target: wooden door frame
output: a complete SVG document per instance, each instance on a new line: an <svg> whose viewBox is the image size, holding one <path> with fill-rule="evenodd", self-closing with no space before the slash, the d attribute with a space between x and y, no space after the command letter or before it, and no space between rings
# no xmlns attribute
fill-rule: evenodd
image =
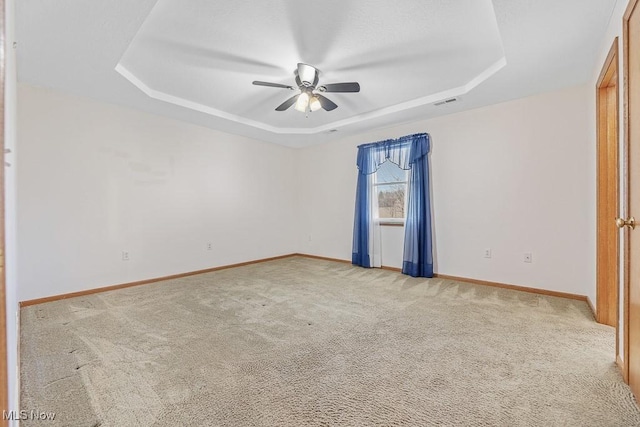
<svg viewBox="0 0 640 427"><path fill-rule="evenodd" d="M5 179L4 172L5 164L4 160L5 152L5 82L6 48L6 20L5 9L6 5L5 0L0 0L0 410L9 410L8 403L8 375L7 352L7 321L6 298L5 238L5 193L4 189ZM2 416L0 419L0 426L8 426L8 421Z"/></svg>
<svg viewBox="0 0 640 427"><path fill-rule="evenodd" d="M597 243L596 282L596 304L597 310L596 317L598 322L607 324L616 328L616 358L619 353L618 343L619 323L619 277L620 255L619 247L620 241L618 229L613 225L619 209L619 106L618 40L616 36L609 51L596 84L596 113L597 147L596 165L597 185L596 197L597 209L597 228L596 237ZM609 212L601 213L602 203L606 203L608 207L612 205L615 213ZM616 252L610 260L608 255L612 249ZM615 127L611 127L611 120L615 120ZM600 162L604 156L605 164ZM613 248L610 242L613 238ZM608 260L606 264L602 259ZM616 112L612 111L611 105Z"/></svg>
<svg viewBox="0 0 640 427"><path fill-rule="evenodd" d="M628 218L630 205L630 178L629 169L630 163L629 159L630 147L629 90L629 20L639 0L630 0L623 18L623 57L624 91L623 99L624 105L624 163L626 194L624 218ZM629 383L629 320L630 298L630 255L629 250L630 230L626 226L623 234L624 248L624 284L623 307L624 311L623 316L624 331L623 342L623 355L624 359L621 367L625 382Z"/></svg>
<svg viewBox="0 0 640 427"><path fill-rule="evenodd" d="M4 192L5 180L4 171L5 165L4 158L5 154L5 81L6 47L6 18L5 11L6 5L5 0L0 0L0 410L9 410L8 403L8 375L7 352L7 321L6 298L5 238L5 190ZM9 422L0 416L0 426L7 426Z"/></svg>

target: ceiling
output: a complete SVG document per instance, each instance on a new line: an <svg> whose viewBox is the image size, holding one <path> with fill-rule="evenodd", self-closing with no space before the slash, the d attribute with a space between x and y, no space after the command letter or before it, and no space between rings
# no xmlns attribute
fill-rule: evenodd
<svg viewBox="0 0 640 427"><path fill-rule="evenodd" d="M589 82L616 0L406 0L391 3L383 0L327 0L320 2L293 0L256 1L96 0L33 0L17 2L16 32L19 82L47 87L178 119L228 132L295 147L304 146L394 124L433 117ZM293 94L290 90L252 85L252 81L259 80L295 86L293 73L298 62L309 63L320 70L320 84L359 81L360 93L325 93L340 108L303 114L292 108L280 113L274 109ZM459 101L439 106L433 104L454 97Z"/></svg>

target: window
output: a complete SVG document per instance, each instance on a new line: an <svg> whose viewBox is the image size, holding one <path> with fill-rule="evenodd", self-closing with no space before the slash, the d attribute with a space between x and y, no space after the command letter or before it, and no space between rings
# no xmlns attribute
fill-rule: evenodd
<svg viewBox="0 0 640 427"><path fill-rule="evenodd" d="M378 198L378 217L385 223L397 223L402 224L405 217L406 203L406 196L408 171L402 169L387 159L379 168L375 174L375 188Z"/></svg>

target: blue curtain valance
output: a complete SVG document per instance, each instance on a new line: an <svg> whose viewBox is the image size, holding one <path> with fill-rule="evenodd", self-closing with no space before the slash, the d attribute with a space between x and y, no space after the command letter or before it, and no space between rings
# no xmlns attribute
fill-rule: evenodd
<svg viewBox="0 0 640 427"><path fill-rule="evenodd" d="M397 165L402 169L407 170L411 169L411 165L426 155L430 150L428 134L423 133L400 137L402 138L391 139L378 142L365 144L358 146L357 165L360 174L368 175L376 172L382 163L389 160Z"/></svg>

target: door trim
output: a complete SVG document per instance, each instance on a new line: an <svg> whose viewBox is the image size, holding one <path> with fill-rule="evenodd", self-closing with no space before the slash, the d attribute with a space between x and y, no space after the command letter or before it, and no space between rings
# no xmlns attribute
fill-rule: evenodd
<svg viewBox="0 0 640 427"><path fill-rule="evenodd" d="M596 84L596 119L597 141L596 170L597 180L596 184L597 222L596 240L597 244L596 278L596 294L597 322L616 327L616 357L619 353L618 339L620 310L619 297L620 238L618 229L614 227L613 220L618 214L620 200L619 193L619 106L618 37L616 37L611 46ZM611 121L615 122L615 127L611 128ZM615 253L610 257L612 249Z"/></svg>
<svg viewBox="0 0 640 427"><path fill-rule="evenodd" d="M8 374L7 351L7 318L6 295L6 274L5 251L5 197L4 184L5 180L4 171L5 165L4 161L5 133L5 75L6 53L6 16L5 12L6 4L5 0L0 0L0 350L0 410L9 410L8 405ZM0 418L0 426L7 426L9 421Z"/></svg>
<svg viewBox="0 0 640 427"><path fill-rule="evenodd" d="M625 218L629 215L630 196L629 187L630 189L629 158L630 146L629 91L629 20L639 0L630 0L623 18L623 63L624 85L623 104L624 102L624 133L623 164L625 188L625 208L623 214ZM623 234L624 249L624 270L623 311L624 309L623 318L624 329L623 336L623 367L622 372L625 382L629 383L629 322L630 288L630 263L629 246L630 232L627 226Z"/></svg>

